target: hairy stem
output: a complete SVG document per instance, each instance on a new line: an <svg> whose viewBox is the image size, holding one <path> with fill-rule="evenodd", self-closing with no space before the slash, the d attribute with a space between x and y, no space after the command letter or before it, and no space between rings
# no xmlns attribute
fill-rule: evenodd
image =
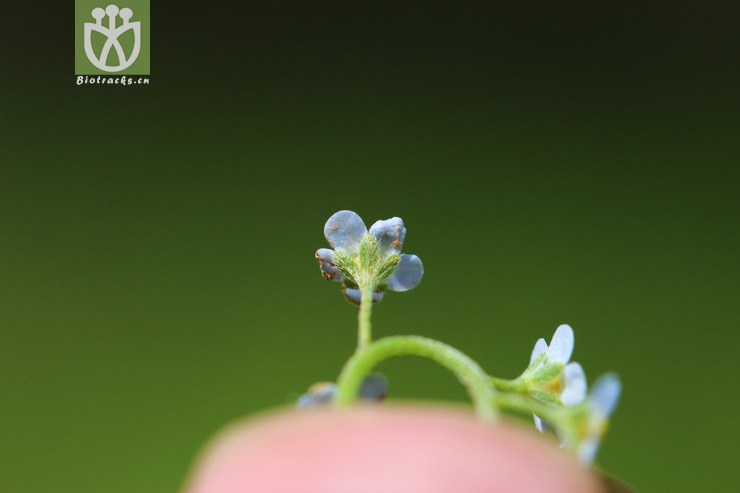
<svg viewBox="0 0 740 493"><path fill-rule="evenodd" d="M394 356L417 356L430 359L450 370L467 389L476 412L481 419L494 420L498 415L495 405L496 390L489 383L490 377L469 357L455 348L435 340L417 336L393 336L377 340L358 351L347 361L338 379L336 401L337 406L344 407L352 405L356 400L361 385L365 377L381 362Z"/></svg>
<svg viewBox="0 0 740 493"><path fill-rule="evenodd" d="M372 342L372 324L371 320L372 310L372 297L373 291L367 287L361 289L361 302L358 317L358 342L355 354L360 352Z"/></svg>

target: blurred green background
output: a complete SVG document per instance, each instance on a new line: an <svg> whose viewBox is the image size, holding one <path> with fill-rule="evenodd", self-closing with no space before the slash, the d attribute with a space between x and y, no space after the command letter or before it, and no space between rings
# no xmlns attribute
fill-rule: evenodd
<svg viewBox="0 0 740 493"><path fill-rule="evenodd" d="M285 404L316 380L333 380L355 344L355 309L344 301L337 286L322 279L312 254L324 244L322 225L336 209L354 209L368 222L399 215L409 227L405 250L423 258L427 274L417 290L388 296L375 310L376 336L414 332L443 340L470 354L495 376L514 377L525 367L535 339L550 336L559 323L571 323L578 337L574 356L590 377L615 369L623 378L624 394L599 458L600 465L646 492L730 491L737 486L737 348L740 234L737 32L731 3L612 4L520 2L457 6L441 4L366 5L331 2L226 2L174 9L152 6L152 84L147 87L74 87L71 5L17 14L52 33L23 50L5 47L6 76L2 79L0 209L0 488L3 492L138 493L177 491L201 445L222 425L247 414ZM384 365L393 397L466 401L465 393L453 378L430 362L404 358ZM7 35L22 35L24 22L8 25Z"/></svg>

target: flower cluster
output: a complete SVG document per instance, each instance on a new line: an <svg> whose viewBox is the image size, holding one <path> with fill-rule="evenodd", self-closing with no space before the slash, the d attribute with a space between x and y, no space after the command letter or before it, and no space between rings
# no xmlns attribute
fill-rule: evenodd
<svg viewBox="0 0 740 493"><path fill-rule="evenodd" d="M588 392L585 372L579 363L571 361L575 340L574 332L569 325L559 325L549 343L543 338L537 340L531 353L528 367L517 378L510 380L492 377L470 358L451 346L424 337L412 336L391 336L373 342L371 316L373 303L381 302L386 291L407 291L418 285L424 275L423 262L415 255L401 253L406 234L404 223L399 217L376 221L369 229L355 212L344 210L332 215L324 226L324 234L332 249L322 248L315 253L323 276L328 280L340 283L346 299L360 307L358 318L358 345L354 354L345 365L336 383L323 382L314 385L297 400L296 408L308 408L331 403L338 407L350 405L358 399L381 402L387 393L388 384L384 377L369 374L378 363L393 356L414 355L431 359L451 370L467 388L478 416L483 420L497 419L500 411L510 411L534 417L535 426L542 434L551 429L561 441L561 446L570 450L584 464L592 464L621 394L621 383L614 373L600 377Z"/></svg>
<svg viewBox="0 0 740 493"><path fill-rule="evenodd" d="M585 373L580 364L576 362L569 363L574 347L574 334L572 328L568 325L560 325L556 330L549 345L541 337L536 343L533 349L530 360L530 366L527 371L531 374L533 396L541 400L552 401L551 397L555 397L565 406L573 406L583 401L586 395L587 386ZM534 419L536 426L541 432L545 432L546 424L535 414Z"/></svg>
<svg viewBox="0 0 740 493"><path fill-rule="evenodd" d="M595 457L601 440L606 431L608 421L616 406L621 392L621 385L618 378L612 374L605 375L597 381L587 397L586 373L578 362L570 362L574 347L574 334L570 325L560 325L556 330L549 345L541 338L535 344L530 359L530 365L518 380L522 381L527 393L534 399L547 404L564 407L562 423L555 431L561 439L562 446L570 446L575 452L581 462L585 464L591 464ZM550 426L534 412L535 427L543 434Z"/></svg>
<svg viewBox="0 0 740 493"><path fill-rule="evenodd" d="M423 275L423 265L418 256L401 253L406 231L402 220L397 217L375 222L368 231L362 219L355 212L344 210L333 214L325 224L324 235L333 249L321 248L315 253L323 275L326 279L340 283L348 301L359 305L361 300L361 292L366 289L372 291L372 301L376 303L382 300L386 290L397 291L407 291L419 284Z"/></svg>

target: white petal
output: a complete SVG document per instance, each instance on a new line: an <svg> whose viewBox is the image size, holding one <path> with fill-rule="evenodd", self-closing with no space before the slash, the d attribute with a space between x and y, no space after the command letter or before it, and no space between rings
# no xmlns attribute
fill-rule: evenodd
<svg viewBox="0 0 740 493"><path fill-rule="evenodd" d="M334 249L354 253L360 241L367 230L364 223L360 217L354 211L343 210L332 215L326 223L324 229L324 234L327 240Z"/></svg>
<svg viewBox="0 0 740 493"><path fill-rule="evenodd" d="M573 406L583 401L586 397L587 387L586 377L584 371L579 363L574 362L566 365L564 369L565 383L564 389L560 396L561 403L566 406Z"/></svg>
<svg viewBox="0 0 740 493"><path fill-rule="evenodd" d="M533 413L533 417L535 425L535 426L541 433L545 433L547 429L547 425L540 417Z"/></svg>
<svg viewBox="0 0 740 493"><path fill-rule="evenodd" d="M402 292L409 290L417 286L421 280L424 272L422 263L419 257L415 255L402 254L399 265L393 274L387 280L388 286L390 290Z"/></svg>
<svg viewBox="0 0 740 493"><path fill-rule="evenodd" d="M329 280L340 282L343 280L343 275L336 267L334 263L333 256L334 251L326 248L320 248L315 255L320 264L320 268L325 278Z"/></svg>
<svg viewBox="0 0 740 493"><path fill-rule="evenodd" d="M401 218L393 217L393 218L378 221L372 225L369 231L375 238L383 252L392 253L400 253L406 234L406 229Z"/></svg>
<svg viewBox="0 0 740 493"><path fill-rule="evenodd" d="M347 300L351 303L357 305L361 305L361 291L358 289L353 289L343 286L342 289L344 293ZM372 302L376 303L380 302L383 298L384 295L381 291L380 293L374 292L372 295Z"/></svg>
<svg viewBox="0 0 740 493"><path fill-rule="evenodd" d="M544 338L537 339L537 341L533 349L530 360L530 365L543 353L547 350L547 344Z"/></svg>
<svg viewBox="0 0 740 493"><path fill-rule="evenodd" d="M598 437L590 437L585 440L578 446L577 453L580 462L584 465L588 465L592 464L597 454L600 441Z"/></svg>
<svg viewBox="0 0 740 493"><path fill-rule="evenodd" d="M549 361L565 364L569 361L573 351L574 345L574 333L570 326L566 325L560 325L556 330L547 351Z"/></svg>
<svg viewBox="0 0 740 493"><path fill-rule="evenodd" d="M621 382L615 374L609 373L599 378L594 384L589 399L598 412L605 417L611 416L619 400L621 392Z"/></svg>

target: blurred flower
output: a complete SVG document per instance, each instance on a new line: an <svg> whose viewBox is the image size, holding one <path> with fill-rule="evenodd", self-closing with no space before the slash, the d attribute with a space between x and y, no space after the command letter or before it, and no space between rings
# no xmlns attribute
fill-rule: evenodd
<svg viewBox="0 0 740 493"><path fill-rule="evenodd" d="M355 212L344 210L333 214L326 223L324 229L324 235L333 249L321 248L315 253L322 273L326 279L342 283L342 288L347 300L355 304L360 304L362 289L373 289L373 302L382 301L384 290L407 291L418 285L423 275L423 265L418 256L400 253L406 233L403 221L397 217L375 222L368 231L362 219Z"/></svg>
<svg viewBox="0 0 740 493"><path fill-rule="evenodd" d="M311 386L306 394L301 395L296 403L296 408L304 408L313 407L331 402L336 394L337 390L336 384L329 382L320 382ZM360 398L364 400L378 402L383 400L387 394L388 388L387 380L382 375L370 375L364 380L359 393Z"/></svg>
<svg viewBox="0 0 740 493"><path fill-rule="evenodd" d="M573 406L580 403L585 399L587 387L585 374L580 364L575 362L569 363L574 347L574 334L572 328L568 325L560 325L556 330L549 345L542 337L536 342L531 355L529 372L535 375L539 372L549 375L553 374L546 367L554 364L562 366L562 370L555 373L553 378L546 378L543 384L543 390L555 394L564 406ZM540 432L544 432L546 428L545 424L535 413L534 420L537 428Z"/></svg>
<svg viewBox="0 0 740 493"><path fill-rule="evenodd" d="M307 392L299 397L296 403L296 408L303 408L316 406L325 403L331 402L336 392L336 384L329 382L318 382L310 387Z"/></svg>
<svg viewBox="0 0 740 493"><path fill-rule="evenodd" d="M594 461L602 438L607 431L609 419L615 409L621 393L621 384L616 374L606 374L595 382L586 402L588 410L585 426L579 426L580 434L576 452L581 463L588 465Z"/></svg>

